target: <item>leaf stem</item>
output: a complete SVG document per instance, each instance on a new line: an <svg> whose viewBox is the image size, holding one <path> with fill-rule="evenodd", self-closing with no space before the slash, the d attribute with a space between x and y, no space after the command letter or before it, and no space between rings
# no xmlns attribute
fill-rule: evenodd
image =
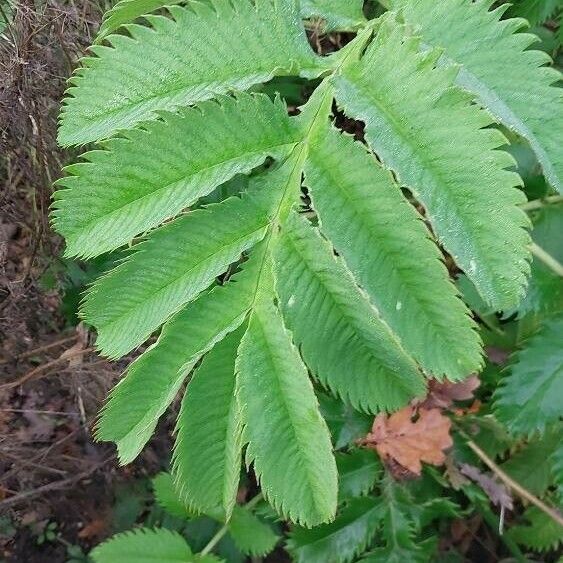
<svg viewBox="0 0 563 563"><path fill-rule="evenodd" d="M554 204L563 202L563 195L555 195L526 202L518 207L525 211L530 211L537 210L551 204Z"/></svg>
<svg viewBox="0 0 563 563"><path fill-rule="evenodd" d="M510 477L472 440L462 431L458 429L463 436L467 439L467 444L473 451L505 484L522 498L533 504L561 526L563 527L563 517L556 511L548 506L542 501Z"/></svg>
<svg viewBox="0 0 563 563"><path fill-rule="evenodd" d="M225 535L228 531L228 521L220 528L210 540L200 553L203 556L209 554L221 540ZM245 504L244 507L249 510L253 508L259 501L263 499L262 493L258 493L258 494Z"/></svg>
<svg viewBox="0 0 563 563"><path fill-rule="evenodd" d="M563 265L556 259L552 255L548 253L542 248L536 244L532 242L530 246L530 249L533 255L541 261L557 275L560 277L563 277Z"/></svg>

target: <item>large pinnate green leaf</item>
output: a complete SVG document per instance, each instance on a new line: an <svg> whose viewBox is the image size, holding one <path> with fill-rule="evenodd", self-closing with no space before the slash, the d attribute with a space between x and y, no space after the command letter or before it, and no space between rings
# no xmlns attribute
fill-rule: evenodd
<svg viewBox="0 0 563 563"><path fill-rule="evenodd" d="M423 395L425 391L424 381L413 360L406 354L393 334L355 284L351 275L342 262L334 258L331 248L305 220L293 212L288 218L279 241L275 274L284 318L308 365L323 384L356 407L375 412L400 408L416 395Z"/></svg>
<svg viewBox="0 0 563 563"><path fill-rule="evenodd" d="M345 563L351 561L365 550L367 546L376 534L382 514L381 507L378 501L373 498L357 498L351 500L347 506L341 511L334 522L310 529L296 527L292 529L287 546L297 563Z"/></svg>
<svg viewBox="0 0 563 563"><path fill-rule="evenodd" d="M467 309L457 297L438 250L421 219L403 196L391 177L364 148L350 138L331 130L321 132L312 145L305 171L305 183L310 189L314 207L318 211L321 231L329 238L384 319L399 337L403 345L428 371L438 377L445 375L451 379L464 379L481 364L480 342ZM306 315L306 310L298 309L295 314ZM402 367L405 376L408 372Z"/></svg>
<svg viewBox="0 0 563 563"><path fill-rule="evenodd" d="M225 285L215 287L191 303L165 325L157 342L131 365L125 377L112 391L102 410L96 431L96 439L116 442L119 458L122 463L129 463L138 455L152 434L160 417L172 401L189 372L201 357L228 333L240 326L251 306L256 287L257 274L261 266L260 256L253 256L243 266L243 271L234 275Z"/></svg>
<svg viewBox="0 0 563 563"><path fill-rule="evenodd" d="M436 67L439 51L421 52L421 40L405 34L405 28L397 24L392 15L383 18L376 36L361 59L346 65L341 75L335 78L337 100L348 114L366 123L366 140L387 167L395 171L401 184L406 185L423 204L428 218L439 240L477 288L486 301L501 310L516 305L523 294L529 269L527 217L516 205L525 201L525 195L514 187L521 182L517 175L504 169L513 163L506 152L493 150L507 142L498 130L484 128L491 124L488 115L471 103L471 97L452 85L458 69L451 67Z"/></svg>
<svg viewBox="0 0 563 563"><path fill-rule="evenodd" d="M240 410L235 394L235 360L242 333L240 329L229 335L206 355L201 365L195 372L186 389L177 423L173 460L173 471L181 497L193 510L210 514L223 514L229 520L235 504L240 472L242 441L242 423Z"/></svg>
<svg viewBox="0 0 563 563"><path fill-rule="evenodd" d="M439 2L432 0L394 0L393 5L401 10L408 22L420 27L424 42L433 46L442 47L446 58L461 65L462 69L457 78L457 83L477 95L480 102L496 119L528 140L536 154L547 179L559 191L563 191L563 152L560 147L563 134L563 90L555 85L561 78L561 73L545 65L550 62L549 55L529 47L537 40L536 36L526 33L516 33L527 24L523 19L500 20L509 3L489 12L492 2L488 0L447 0ZM537 4L550 4L548 0Z"/></svg>
<svg viewBox="0 0 563 563"><path fill-rule="evenodd" d="M244 439L247 444L247 464L252 463L265 497L279 512L293 521L308 526L316 525L334 518L337 500L337 472L327 427L319 412L316 398L305 367L273 303L265 299L253 310L248 329L241 342L237 360L237 383L244 424Z"/></svg>
<svg viewBox="0 0 563 563"><path fill-rule="evenodd" d="M98 329L97 347L110 357L119 357L143 342L156 329L212 283L215 277L225 272L228 266L239 258L242 252L250 248L264 236L268 223L266 210L254 202L250 196L234 197L187 214L153 232L146 241L136 246L136 251L130 258L99 280L88 290L82 309L83 316Z"/></svg>
<svg viewBox="0 0 563 563"><path fill-rule="evenodd" d="M530 434L536 431L543 432L548 424L559 419L563 414L561 398L563 394L563 329L563 316L559 315L553 319L547 320L541 330L527 342L521 351L517 353L508 375L506 375L495 395L495 407L497 416L514 434Z"/></svg>
<svg viewBox="0 0 563 563"><path fill-rule="evenodd" d="M172 17L148 16L151 28L133 24L126 26L131 36L113 35L106 37L111 46L97 45L90 48L94 55L82 60L83 65L72 78L61 117L58 141L63 145L81 144L106 138L118 131L155 117L158 110L171 110L235 90L243 91L255 84L266 81L275 75L291 73L319 74L325 66L321 58L315 56L308 43L294 2L272 0L225 2L216 0L208 5L194 2L187 8L172 5L168 9Z"/></svg>
<svg viewBox="0 0 563 563"><path fill-rule="evenodd" d="M240 94L235 98L222 98L219 102L209 101L175 114L162 114L162 119L147 124L105 144L105 150L88 152L83 156L84 162L67 167L68 176L58 181L60 189L56 192L53 217L54 226L66 239L68 256L92 257L130 242L133 237L162 223L237 174L250 172L268 157L282 158L302 136L294 121L289 119L284 103L270 101L266 96Z"/></svg>
<svg viewBox="0 0 563 563"><path fill-rule="evenodd" d="M95 563L122 563L126 562L145 563L190 563L198 560L182 536L178 533L163 528L157 529L142 528L137 530L116 535L95 548L90 555Z"/></svg>

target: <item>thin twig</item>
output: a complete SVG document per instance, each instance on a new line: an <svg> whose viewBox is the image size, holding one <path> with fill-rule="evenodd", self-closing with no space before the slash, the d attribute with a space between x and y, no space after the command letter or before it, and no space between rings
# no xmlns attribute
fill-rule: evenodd
<svg viewBox="0 0 563 563"><path fill-rule="evenodd" d="M36 348L23 353L17 356L11 360L0 360L0 364L5 364L11 361L17 362L28 357L41 353L50 349L57 346L62 345L75 340L79 337L75 333L74 335L60 339L45 345Z"/></svg>
<svg viewBox="0 0 563 563"><path fill-rule="evenodd" d="M557 275L560 277L563 277L563 265L556 259L535 243L531 243L530 248L533 255L541 261Z"/></svg>
<svg viewBox="0 0 563 563"><path fill-rule="evenodd" d="M509 476L474 442L468 438L467 444L474 452L505 484L522 498L533 504L556 522L563 527L563 516L553 509L548 506L542 501L523 487Z"/></svg>
<svg viewBox="0 0 563 563"><path fill-rule="evenodd" d="M73 357L83 355L94 351L94 348L88 348L67 353L64 357L60 357L39 366L31 370L13 382L6 383L0 386L0 391L14 388L24 383L39 374L50 369L50 368L67 361Z"/></svg>
<svg viewBox="0 0 563 563"><path fill-rule="evenodd" d="M6 499L0 501L0 507L3 508L16 504L29 498L66 487L82 480L88 477L106 464L114 458L114 454L108 458L85 471L75 476L61 480L52 482L34 489L22 492Z"/></svg>
<svg viewBox="0 0 563 563"><path fill-rule="evenodd" d="M536 210L551 204L555 204L563 202L563 196L559 195L550 196L540 199L529 201L519 206L522 210L527 211L531 211Z"/></svg>

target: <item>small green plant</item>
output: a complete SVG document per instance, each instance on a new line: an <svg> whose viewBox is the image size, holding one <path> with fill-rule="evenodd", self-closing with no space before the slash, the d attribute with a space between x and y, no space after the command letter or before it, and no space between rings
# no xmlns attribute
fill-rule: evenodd
<svg viewBox="0 0 563 563"><path fill-rule="evenodd" d="M100 144L67 169L55 197L53 222L67 242L66 256L90 258L133 244L126 258L87 290L80 314L98 330L97 348L110 359L127 355L160 329L159 339L134 361L102 410L96 438L116 442L121 463L132 462L150 438L158 420L189 378L177 423L172 471L179 496L190 511L218 515L227 523L234 516L242 456L255 473L263 495L280 516L306 528L322 524L338 529L338 469L326 411L318 407L321 388L339 398L350 412L387 413L423 400L430 380L461 382L484 367L483 345L498 328L499 318L517 315L523 330L540 330L496 392L495 412L515 436L545 435L560 420L561 363L561 262L530 237L530 213L559 201L563 183L563 108L560 76L545 53L531 48L535 36L521 32L524 19L501 19L507 5L491 10L487 0L392 0L390 10L368 21L359 2L271 0L195 1L166 7L159 1L122 0L106 15L97 41L71 81L62 111L59 140L62 145ZM388 501L354 502L343 511L370 522L371 509L380 521L403 522L405 531L420 529L401 510L411 502L388 479L377 490ZM308 43L301 16L322 15L326 28L355 31L354 39L330 56L317 56ZM528 203L506 136L521 138L544 181L546 201ZM289 112L283 100L255 91L275 77L299 76L314 91L298 111ZM408 552L412 543L390 538L369 560L387 557L395 545ZM336 126L345 120L361 123L358 141ZM346 562L362 552L357 546L334 559ZM292 536L297 554L309 531ZM140 545L158 540L148 533L135 535Z"/></svg>

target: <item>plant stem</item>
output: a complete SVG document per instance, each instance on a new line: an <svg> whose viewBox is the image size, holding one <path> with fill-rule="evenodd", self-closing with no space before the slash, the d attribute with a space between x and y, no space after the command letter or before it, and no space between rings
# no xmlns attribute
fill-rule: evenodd
<svg viewBox="0 0 563 563"><path fill-rule="evenodd" d="M543 249L535 243L531 243L530 248L533 255L541 261L548 267L556 274L561 277L563 277L563 265L557 260Z"/></svg>
<svg viewBox="0 0 563 563"><path fill-rule="evenodd" d="M200 553L203 556L209 554L225 535L228 531L228 521L220 528L210 540ZM262 493L260 493L253 497L250 501L244 505L245 508L250 510L252 508L263 498Z"/></svg>
<svg viewBox="0 0 563 563"><path fill-rule="evenodd" d="M510 477L474 442L462 431L459 432L467 439L467 444L474 452L505 484L522 498L533 504L556 522L563 527L563 517L556 511L548 506L542 501L519 484Z"/></svg>
<svg viewBox="0 0 563 563"><path fill-rule="evenodd" d="M550 196L540 199L529 201L519 206L523 210L527 211L531 211L539 209L548 205L563 202L563 195L553 195L555 196Z"/></svg>

